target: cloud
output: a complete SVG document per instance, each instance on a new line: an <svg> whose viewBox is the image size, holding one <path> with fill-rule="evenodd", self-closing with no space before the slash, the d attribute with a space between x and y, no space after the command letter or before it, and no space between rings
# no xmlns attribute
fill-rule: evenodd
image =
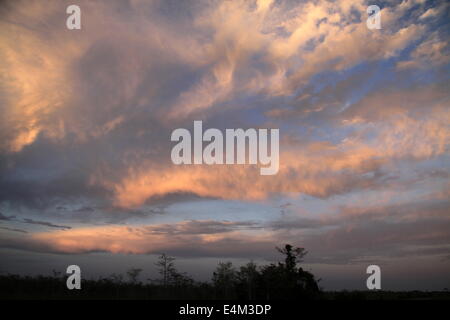
<svg viewBox="0 0 450 320"><path fill-rule="evenodd" d="M40 225L49 227L54 228L66 230L67 229L71 229L71 227L69 226L58 225L48 222L42 221L38 221L31 219L26 218L21 221L22 222L32 224Z"/></svg>
<svg viewBox="0 0 450 320"><path fill-rule="evenodd" d="M415 48L413 52L410 55L410 59L397 62L397 68L400 70L415 68L422 68L437 67L442 66L450 62L450 57L448 41L444 40L441 40L439 35L436 31L425 41Z"/></svg>
<svg viewBox="0 0 450 320"><path fill-rule="evenodd" d="M0 211L0 220L8 221L12 221L12 220L16 218L13 216L7 216L3 215Z"/></svg>
<svg viewBox="0 0 450 320"><path fill-rule="evenodd" d="M448 209L450 204L447 199L439 199L435 198L425 201L421 199L411 202L392 204L383 204L382 200L378 205L354 206L344 206L338 207L335 214L329 215L321 215L316 218L312 216L305 218L294 214L271 222L265 226L272 229L277 233L273 236L280 242L286 241L290 238L298 239L299 243L310 251L309 261L320 263L349 263L358 261L366 257L378 257L378 259L388 259L394 257L416 257L432 255L444 255L448 254L450 242Z"/></svg>
<svg viewBox="0 0 450 320"><path fill-rule="evenodd" d="M144 254L165 252L182 256L243 256L252 248L257 249L258 254L263 253L267 248L273 246L269 239L263 234L246 235L237 231L241 227L251 227L251 223L224 222L214 221L189 221L171 225L125 226L109 226L78 228L70 230L39 233L34 233L26 238L18 239L3 237L0 242L0 246L7 248L17 248L42 252L69 253L73 254L91 252L102 252Z"/></svg>
<svg viewBox="0 0 450 320"><path fill-rule="evenodd" d="M358 102L349 101L356 85L366 80L363 72L351 75L348 81L337 76L361 64L397 58L404 50L415 45L413 59L430 56L431 60L445 62L428 50L430 43L442 45L441 33L434 31L428 40L423 36L429 25L409 18L408 12L418 15L423 9L420 4L404 3L383 8L383 29L379 31L368 30L365 24L365 5L364 1L331 3L326 1L300 3L264 1L229 1L186 5L179 11L164 2L83 2L83 30L77 33L58 27L65 4L53 2L44 8L34 1L27 9L11 4L1 23L6 45L2 67L6 74L1 80L1 95L5 110L2 124L3 160L0 198L34 206L51 204L66 199L109 201L121 207L136 207L153 198L182 192L205 197L252 200L267 198L274 194L301 193L324 197L381 186L384 168L392 164L392 159L417 158L425 159L445 153L449 133L444 124L448 116L445 89L411 87L382 93L370 92ZM194 116L227 126L280 126L283 139L293 133L284 127L282 115L313 131L305 139L311 141L294 148L283 144L282 167L279 176L270 182L254 175L254 170L245 168L173 168L169 162L170 142L167 138L175 127L190 125ZM346 140L332 141L320 132L322 126L329 126L339 137L351 132ZM325 71L332 75L326 88L318 91L317 79ZM430 114L410 114L410 109L419 110L415 105L434 104ZM234 117L243 110L266 117L255 123L254 116ZM370 128L370 121L376 120L383 124ZM373 135L377 136L378 144L366 138ZM318 144L328 147L316 152ZM351 105L341 114L342 105ZM373 171L374 177L361 176ZM7 37L14 33L21 37Z"/></svg>
<svg viewBox="0 0 450 320"><path fill-rule="evenodd" d="M24 233L28 233L27 231L20 229L14 228L4 227L0 227L0 229L11 231L15 232Z"/></svg>
<svg viewBox="0 0 450 320"><path fill-rule="evenodd" d="M282 216L278 219L263 223L255 221L190 220L167 224L135 225L125 226L109 225L32 233L23 238L18 238L2 236L0 244L3 248L12 248L42 252L73 254L96 252L139 254L150 254L163 252L182 257L217 257L271 259L275 257L272 251L274 246L289 242L309 249L308 263L343 264L353 263L374 257L381 259L388 259L394 257L422 257L447 255L450 243L449 222L447 211L449 206L448 200L436 200L420 201L394 205L381 205L369 207L339 207L337 214L333 215L304 218L295 215Z"/></svg>
<svg viewBox="0 0 450 320"><path fill-rule="evenodd" d="M347 193L357 190L376 189L386 185L389 167L398 162L424 161L444 155L448 152L448 143L450 135L447 125L450 115L445 105L447 94L427 88L410 94L411 104L403 98L407 93L390 93L383 92L370 96L348 109L342 114L344 126L354 129L354 133L336 143L319 142L299 143L286 141L281 144L280 167L278 174L269 179L258 175L257 168L250 166L219 166L214 167L182 166L156 167L152 164L129 168L127 175L121 181L117 182L101 177L93 181L103 184L115 194L116 205L124 207L133 207L141 205L149 198L177 192L190 192L200 196L227 199L260 200L279 194L302 193L325 198L333 195ZM429 101L440 101L432 106ZM417 105L417 114L411 113Z"/></svg>
<svg viewBox="0 0 450 320"><path fill-rule="evenodd" d="M435 8L430 8L424 12L419 18L420 20L424 19L436 17L440 12L441 11ZM445 6L444 4L443 6Z"/></svg>
<svg viewBox="0 0 450 320"><path fill-rule="evenodd" d="M220 221L207 220L197 221L192 220L176 224L167 224L151 226L147 226L146 230L152 233L159 234L171 235L182 234L212 234L230 232L241 227L245 229L250 228L253 226L257 226L254 222L242 222Z"/></svg>
<svg viewBox="0 0 450 320"><path fill-rule="evenodd" d="M50 222L43 221L39 221L28 218L23 218L21 219L14 216L6 216L1 213L0 214L0 220L7 221L24 223L28 224L39 225L54 228L65 230L67 229L71 229L71 227L70 226L66 226L54 224Z"/></svg>

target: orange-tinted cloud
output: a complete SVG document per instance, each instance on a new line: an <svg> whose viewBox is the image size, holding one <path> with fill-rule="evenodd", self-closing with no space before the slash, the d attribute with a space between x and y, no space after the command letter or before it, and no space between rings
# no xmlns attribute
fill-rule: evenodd
<svg viewBox="0 0 450 320"><path fill-rule="evenodd" d="M156 253L180 250L186 250L186 248L210 248L212 255L214 248L218 249L223 246L224 248L214 254L220 255L227 246L228 241L250 245L255 244L266 244L270 242L271 236L269 232L250 233L243 231L233 230L237 223L206 221L188 221L170 225L126 226L104 226L80 228L69 230L52 232L34 233L29 239L50 251L70 253L79 253L95 251L105 251L115 253L130 253L139 254ZM229 246L228 250L234 251Z"/></svg>

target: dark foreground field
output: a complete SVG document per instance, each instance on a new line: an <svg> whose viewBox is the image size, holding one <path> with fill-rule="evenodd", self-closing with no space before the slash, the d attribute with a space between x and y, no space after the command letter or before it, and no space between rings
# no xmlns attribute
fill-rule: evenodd
<svg viewBox="0 0 450 320"><path fill-rule="evenodd" d="M40 300L53 299L86 299L90 300L101 299L117 299L121 300L136 299L140 300L144 299L160 300L164 299L171 300L207 300L236 299L249 300L253 299L262 300L296 299L303 300L450 300L450 292L446 291L434 292L411 291L407 292L381 291L345 291L333 292L321 291L313 293L304 293L295 295L284 295L281 288L277 295L272 296L263 296L256 294L252 297L248 296L248 291L238 287L230 288L228 292L224 292L223 288L218 288L212 283L195 283L188 285L174 285L166 286L154 284L145 284L124 282L119 283L109 279L93 280L82 280L82 290L67 290L65 279L52 277L24 277L12 275L0 276L0 299L9 300L36 299ZM290 288L286 288L287 293Z"/></svg>

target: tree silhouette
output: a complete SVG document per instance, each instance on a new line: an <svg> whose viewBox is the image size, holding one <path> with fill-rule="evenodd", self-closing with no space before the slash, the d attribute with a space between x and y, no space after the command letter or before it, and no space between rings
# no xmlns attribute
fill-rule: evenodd
<svg viewBox="0 0 450 320"><path fill-rule="evenodd" d="M263 297L259 298L270 299L286 299L309 298L313 299L317 297L320 291L317 282L312 274L297 266L303 259L307 252L304 248L294 247L287 243L283 248L276 247L277 250L284 255L284 263L272 264L261 268L261 276L265 293Z"/></svg>
<svg viewBox="0 0 450 320"><path fill-rule="evenodd" d="M268 299L317 299L323 297L314 275L299 266L307 253L304 249L287 244L280 248L275 248L284 256L281 261L267 265L257 266L252 260L237 270L231 262L220 262L213 273L211 282L196 282L186 274L178 272L175 266L175 258L161 254L155 264L161 279L143 283L138 281L142 270L138 268L131 268L125 273L128 281L124 281L122 274L113 274L109 277L96 280L83 280L83 290L75 292L67 290L64 278L60 276L62 272L55 270L52 277L23 277L12 275L0 276L0 291L0 296L52 298L110 298L119 299L123 298L156 299ZM346 298L345 294L337 296Z"/></svg>
<svg viewBox="0 0 450 320"><path fill-rule="evenodd" d="M234 286L236 285L237 275L236 271L231 262L219 262L219 263L216 269L213 273L213 277L212 280L216 290L216 298L222 298L229 299L234 298Z"/></svg>
<svg viewBox="0 0 450 320"><path fill-rule="evenodd" d="M303 258L307 253L307 251L303 248L298 247L294 248L291 244L287 244L282 248L276 247L277 250L284 255L285 255L285 268L286 268L288 272L294 272L297 264L303 262Z"/></svg>
<svg viewBox="0 0 450 320"><path fill-rule="evenodd" d="M255 299L258 280L260 276L257 265L252 261L243 266L241 266L239 272L237 273L237 277L239 285L238 292L239 290L239 297L246 298L250 300ZM246 295L241 293L246 291Z"/></svg>
<svg viewBox="0 0 450 320"><path fill-rule="evenodd" d="M142 269L136 268L132 268L127 271L127 275L129 279L132 284L136 284L139 276L142 271Z"/></svg>
<svg viewBox="0 0 450 320"><path fill-rule="evenodd" d="M175 258L168 256L164 253L159 256L158 261L154 264L158 267L158 272L162 278L156 281L160 283L165 287L172 286L182 287L180 286L189 286L194 284L194 280L185 273L179 273L175 267Z"/></svg>
<svg viewBox="0 0 450 320"><path fill-rule="evenodd" d="M158 261L154 264L158 267L158 272L162 277L161 281L163 286L167 287L171 281L172 278L176 271L174 263L175 258L167 256L164 252L159 257Z"/></svg>

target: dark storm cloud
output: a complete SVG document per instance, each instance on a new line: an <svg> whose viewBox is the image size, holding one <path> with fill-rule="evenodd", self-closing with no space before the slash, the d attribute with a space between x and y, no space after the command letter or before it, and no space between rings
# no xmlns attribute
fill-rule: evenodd
<svg viewBox="0 0 450 320"><path fill-rule="evenodd" d="M4 227L0 227L0 229L11 231L22 233L29 233L26 231L21 229L13 228Z"/></svg>
<svg viewBox="0 0 450 320"><path fill-rule="evenodd" d="M21 222L27 223L30 224L40 225L49 227L54 228L65 230L67 229L71 229L71 227L67 226L57 225L49 222L43 221L37 221L32 219L24 218Z"/></svg>
<svg viewBox="0 0 450 320"><path fill-rule="evenodd" d="M13 221L15 218L15 216L7 216L3 215L0 211L0 220L9 221Z"/></svg>
<svg viewBox="0 0 450 320"><path fill-rule="evenodd" d="M29 218L18 218L14 216L7 216L3 215L0 211L0 220L2 220L10 222L18 222L27 224L38 225L54 228L65 230L70 229L72 228L68 226L58 225L50 222L34 220Z"/></svg>
<svg viewBox="0 0 450 320"><path fill-rule="evenodd" d="M88 181L89 175L88 167L95 161L90 155L94 147L90 145L79 146L72 144L70 137L66 138L65 143L61 144L56 144L41 135L34 144L26 148L20 153L1 156L0 174L0 201L7 201L14 205L21 205L38 209L45 208L58 202L58 199L70 199L86 197L106 197L107 191L97 186L91 186Z"/></svg>

